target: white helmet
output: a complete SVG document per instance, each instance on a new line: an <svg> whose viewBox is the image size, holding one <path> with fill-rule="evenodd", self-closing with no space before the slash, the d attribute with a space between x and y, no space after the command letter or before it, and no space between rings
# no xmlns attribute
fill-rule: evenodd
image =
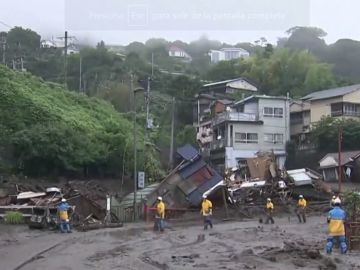
<svg viewBox="0 0 360 270"><path fill-rule="evenodd" d="M162 197L160 195L157 199L160 201L162 201Z"/></svg>
<svg viewBox="0 0 360 270"><path fill-rule="evenodd" d="M62 197L61 202L66 202L67 201L64 197L63 199Z"/></svg>
<svg viewBox="0 0 360 270"><path fill-rule="evenodd" d="M299 198L303 198L303 195L299 195Z"/></svg>
<svg viewBox="0 0 360 270"><path fill-rule="evenodd" d="M271 198L267 198L267 201L271 201Z"/></svg>
<svg viewBox="0 0 360 270"><path fill-rule="evenodd" d="M335 206L336 204L340 205L341 204L341 200L338 196L334 201Z"/></svg>

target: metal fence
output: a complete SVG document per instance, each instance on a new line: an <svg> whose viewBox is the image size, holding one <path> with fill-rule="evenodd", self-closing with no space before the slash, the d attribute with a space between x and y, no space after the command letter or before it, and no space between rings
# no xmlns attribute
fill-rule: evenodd
<svg viewBox="0 0 360 270"><path fill-rule="evenodd" d="M137 208L135 220L134 217L134 207L132 206L125 206L125 207L120 205L118 206L112 206L111 208L111 212L117 216L121 222L132 222L143 219L143 205L141 204L137 204Z"/></svg>
<svg viewBox="0 0 360 270"><path fill-rule="evenodd" d="M359 250L360 248L360 222L358 221L351 221L346 223L346 237L348 241L349 245L349 250Z"/></svg>

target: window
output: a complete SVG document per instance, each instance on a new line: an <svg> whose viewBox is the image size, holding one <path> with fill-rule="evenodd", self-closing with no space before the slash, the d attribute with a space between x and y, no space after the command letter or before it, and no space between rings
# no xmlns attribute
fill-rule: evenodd
<svg viewBox="0 0 360 270"><path fill-rule="evenodd" d="M359 104L349 103L343 103L339 102L341 103L335 103L331 104L331 116L333 116L333 117L345 115L346 116L360 116L360 111Z"/></svg>
<svg viewBox="0 0 360 270"><path fill-rule="evenodd" d="M265 133L264 136L264 142L274 144L283 144L284 138L283 134L279 134Z"/></svg>
<svg viewBox="0 0 360 270"><path fill-rule="evenodd" d="M274 108L274 117L281 118L283 117L283 108Z"/></svg>
<svg viewBox="0 0 360 270"><path fill-rule="evenodd" d="M264 114L263 112L264 116L268 116L272 117L273 115L273 108L271 107L264 107Z"/></svg>
<svg viewBox="0 0 360 270"><path fill-rule="evenodd" d="M263 115L266 117L271 117L282 118L283 116L283 108L273 107L275 108L271 107L264 107L263 111Z"/></svg>
<svg viewBox="0 0 360 270"><path fill-rule="evenodd" d="M256 133L235 133L235 143L252 143L257 144L258 142L258 134Z"/></svg>
<svg viewBox="0 0 360 270"><path fill-rule="evenodd" d="M343 111L344 115L353 116L359 116L359 114L358 105L356 104L348 103L344 103L343 107Z"/></svg>
<svg viewBox="0 0 360 270"><path fill-rule="evenodd" d="M334 103L332 104L331 105L331 116L341 116L343 113L342 108L343 110L343 104L341 103Z"/></svg>
<svg viewBox="0 0 360 270"><path fill-rule="evenodd" d="M302 124L303 122L303 113L301 112L295 112L297 113L292 113L290 116L290 123L293 124Z"/></svg>

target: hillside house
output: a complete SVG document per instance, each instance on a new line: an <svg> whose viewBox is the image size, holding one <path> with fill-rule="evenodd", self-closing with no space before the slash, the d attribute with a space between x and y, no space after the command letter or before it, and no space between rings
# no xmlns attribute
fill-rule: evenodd
<svg viewBox="0 0 360 270"><path fill-rule="evenodd" d="M343 181L359 181L360 171L360 159L359 161L360 154L360 150L355 151L349 151L341 153L341 165L343 178ZM338 168L339 166L338 153L329 153L323 157L319 162L319 168L323 176L325 181L337 181L339 178Z"/></svg>
<svg viewBox="0 0 360 270"><path fill-rule="evenodd" d="M283 168L286 158L286 143L290 138L289 129L289 100L285 97L279 97L260 95L253 95L237 102L227 110L214 116L212 120L213 134L213 139L211 143L210 159L215 168L220 172L224 172L225 169L236 167L245 162L247 158L255 157L258 152L272 151L275 155L279 168Z"/></svg>
<svg viewBox="0 0 360 270"><path fill-rule="evenodd" d="M327 116L344 119L360 119L360 84L359 84L335 88L311 93L307 95L299 100L292 100L290 107L290 129L291 137L297 144L300 149L302 149L310 147L308 143L308 136L312 126L322 118Z"/></svg>
<svg viewBox="0 0 360 270"><path fill-rule="evenodd" d="M220 61L226 61L234 59L245 58L249 57L249 52L241 48L223 48L219 50L210 50L209 55L212 63L216 63Z"/></svg>

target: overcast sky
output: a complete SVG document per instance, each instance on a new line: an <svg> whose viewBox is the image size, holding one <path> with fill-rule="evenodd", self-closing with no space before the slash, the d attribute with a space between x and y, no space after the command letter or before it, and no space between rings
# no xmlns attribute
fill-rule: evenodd
<svg viewBox="0 0 360 270"><path fill-rule="evenodd" d="M205 35L209 38L232 44L239 42L252 42L261 37L266 37L269 41L274 42L291 26L299 25L320 27L328 33L326 40L330 44L341 38L348 38L360 40L360 31L358 19L360 7L360 0L180 0L78 0L0 0L0 31L9 30L9 26L20 26L33 29L46 38L61 36L65 29L69 31L69 35L94 43L102 39L108 44L127 44L133 41L139 41L143 42L152 37L161 37L172 41L178 39L188 42Z"/></svg>

